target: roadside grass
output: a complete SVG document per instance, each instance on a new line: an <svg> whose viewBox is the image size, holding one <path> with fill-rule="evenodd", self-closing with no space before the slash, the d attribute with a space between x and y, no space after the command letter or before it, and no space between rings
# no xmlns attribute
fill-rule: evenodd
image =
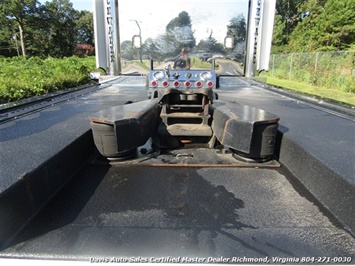
<svg viewBox="0 0 355 266"><path fill-rule="evenodd" d="M95 57L80 58L76 56L73 56L68 58L60 59L49 58L45 59L34 57L25 60L21 57L9 58L0 58L0 104L40 95L59 90L66 89L90 83L89 73L93 71L98 71L96 68ZM349 92L339 89L314 86L307 83L281 79L273 76L262 75L258 78L265 79L268 85L279 87L295 92L355 107L355 93ZM205 68L210 69L212 64L202 61L198 58L192 56L191 60L195 68ZM138 64L142 68L148 71L150 70L149 59L142 62L138 60L130 63Z"/></svg>
<svg viewBox="0 0 355 266"><path fill-rule="evenodd" d="M124 61L123 66L124 67L132 66L137 65L144 69L145 70L149 71L150 69L150 60L142 60L142 62L139 60L132 60L128 61Z"/></svg>
<svg viewBox="0 0 355 266"><path fill-rule="evenodd" d="M355 106L355 93L348 92L344 92L340 90L336 89L332 89L321 87L311 85L306 83L280 79L276 77L266 76L266 83L269 85L283 88L284 89L309 96L314 96L321 99L333 101L344 104L348 105Z"/></svg>
<svg viewBox="0 0 355 266"><path fill-rule="evenodd" d="M191 64L194 68L199 69L211 69L211 63L204 61L200 61L202 60L196 57L191 57L190 60L191 60Z"/></svg>
<svg viewBox="0 0 355 266"><path fill-rule="evenodd" d="M139 61L138 64L143 68L146 70L150 71L150 60L142 60L142 62Z"/></svg>
<svg viewBox="0 0 355 266"><path fill-rule="evenodd" d="M86 84L91 83L89 72L93 71L97 71L95 61L95 57L80 58L76 56L61 59L52 58L42 59L38 57L32 57L25 60L21 57L7 58L0 58L0 104L15 101L26 98L37 96L56 91L75 87Z"/></svg>

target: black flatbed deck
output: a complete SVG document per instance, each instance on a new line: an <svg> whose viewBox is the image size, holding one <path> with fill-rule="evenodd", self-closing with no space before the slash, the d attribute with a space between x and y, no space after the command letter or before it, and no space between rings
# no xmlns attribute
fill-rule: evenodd
<svg viewBox="0 0 355 266"><path fill-rule="evenodd" d="M255 258L292 257L296 258L309 257L352 257L354 253L354 239L341 228L316 205L305 192L294 187L282 170L232 167L225 168L193 167L180 166L160 167L148 166L132 167L114 163L108 164L95 160L85 167L51 202L13 242L1 255L22 258L30 258L34 256L45 259L59 259L86 260L118 257L131 258L184 257L218 258L222 256L226 258L240 257Z"/></svg>
<svg viewBox="0 0 355 266"><path fill-rule="evenodd" d="M108 163L96 157L90 137L89 115L108 107L146 99L145 77L120 77L98 92L32 114L0 125L1 170L0 199L1 214L23 226L20 231L12 232L1 239L0 258L13 258L82 259L129 256L155 257L168 256L219 258L221 256L232 257L268 258L272 260L275 256L285 258L354 256L354 236L350 233L354 228L353 207L355 182L353 173L354 143L354 122L313 107L305 103L268 90L243 78L223 78L217 91L221 100L258 107L280 116L280 132L276 154L277 164L272 166L242 165L216 166L207 161L201 161L188 165L191 160L190 151L182 151L173 156L165 154L151 160L159 160L150 164L128 165L117 162ZM61 182L63 186L69 180L66 184L46 205L40 212L36 214L37 195L42 189L47 190L52 181ZM50 172L53 168L56 176L63 172L67 162L78 160L78 156L86 156L77 167L74 175L62 180L53 180ZM26 186L26 193L14 195L12 205L6 204L5 198L18 186ZM46 182L42 183L36 174L40 167ZM23 206L29 206L29 217L25 217ZM73 157L57 157L65 151ZM35 215L29 224L30 215ZM0 228L4 228L2 219ZM74 147L76 152L70 152Z"/></svg>

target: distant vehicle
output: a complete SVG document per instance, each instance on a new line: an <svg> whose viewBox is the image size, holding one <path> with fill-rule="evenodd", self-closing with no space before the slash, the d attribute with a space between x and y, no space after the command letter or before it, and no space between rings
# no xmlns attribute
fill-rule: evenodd
<svg viewBox="0 0 355 266"><path fill-rule="evenodd" d="M211 62L213 59L222 58L226 58L221 54L214 54L213 56L207 59L207 62Z"/></svg>
<svg viewBox="0 0 355 266"><path fill-rule="evenodd" d="M207 59L211 57L211 53L201 53L196 56L202 61L207 61Z"/></svg>
<svg viewBox="0 0 355 266"><path fill-rule="evenodd" d="M236 61L237 59L237 57L235 55L231 54L224 57L227 59Z"/></svg>

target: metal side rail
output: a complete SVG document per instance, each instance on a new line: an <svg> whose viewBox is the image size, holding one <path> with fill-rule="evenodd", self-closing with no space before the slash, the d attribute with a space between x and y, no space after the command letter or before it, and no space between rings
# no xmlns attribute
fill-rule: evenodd
<svg viewBox="0 0 355 266"><path fill-rule="evenodd" d="M74 98L82 96L96 91L105 87L95 84L86 85L75 88L69 89L64 91L60 91L40 96L18 101L17 102L0 105L0 124L8 121L14 119L33 113L63 102L68 101Z"/></svg>

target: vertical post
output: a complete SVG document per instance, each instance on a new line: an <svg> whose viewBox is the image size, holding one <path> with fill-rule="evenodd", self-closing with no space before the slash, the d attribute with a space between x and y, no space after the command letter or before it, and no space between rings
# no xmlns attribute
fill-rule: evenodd
<svg viewBox="0 0 355 266"><path fill-rule="evenodd" d="M107 50L106 48L107 44L105 33L105 17L104 15L105 13L103 0L94 0L93 3L93 16L94 26L95 48L96 68L101 68L108 72L109 67L107 59Z"/></svg>
<svg viewBox="0 0 355 266"><path fill-rule="evenodd" d="M272 37L274 20L275 12L276 0L249 0L249 8L247 32L246 53L244 72L246 77L251 77L256 76L256 70L268 70L269 64Z"/></svg>
<svg viewBox="0 0 355 266"><path fill-rule="evenodd" d="M133 21L134 21L138 27L139 31L139 43L140 41L138 51L140 62L142 62L142 41L141 28L139 24L140 21L134 20L130 20Z"/></svg>
<svg viewBox="0 0 355 266"><path fill-rule="evenodd" d="M139 53L140 62L142 62L142 41L141 28L137 20L136 19L136 23L139 29L140 42Z"/></svg>
<svg viewBox="0 0 355 266"><path fill-rule="evenodd" d="M293 57L293 53L291 53L290 67L289 70L289 80L291 80L292 71Z"/></svg>
<svg viewBox="0 0 355 266"><path fill-rule="evenodd" d="M257 44L258 24L259 24L261 7L261 0L249 0L249 8L247 32L246 51L246 55L244 67L244 75L247 77L253 77L255 73L255 68Z"/></svg>
<svg viewBox="0 0 355 266"><path fill-rule="evenodd" d="M316 52L316 58L314 72L318 71L317 70L318 62L319 52Z"/></svg>
<svg viewBox="0 0 355 266"><path fill-rule="evenodd" d="M263 0L262 3L261 8L260 21L257 48L257 70L260 71L269 69L269 63L272 43L273 33L274 20L276 7L276 0Z"/></svg>
<svg viewBox="0 0 355 266"><path fill-rule="evenodd" d="M121 57L120 38L119 17L119 13L118 0L115 0L115 28L114 36L115 48L115 60L116 62L115 75L119 75L122 71L121 61Z"/></svg>
<svg viewBox="0 0 355 266"><path fill-rule="evenodd" d="M121 71L120 52L119 22L118 19L118 0L94 0L94 23L96 64L97 68L102 68L111 75L119 75Z"/></svg>
<svg viewBox="0 0 355 266"><path fill-rule="evenodd" d="M106 24L105 31L106 29L107 47L108 52L107 55L107 60L109 67L109 74L113 76L117 74L116 60L116 56L115 51L116 51L115 34L116 29L114 28L115 26L115 9L112 5L112 1L118 1L116 0L105 0L104 6L105 14L105 20Z"/></svg>

